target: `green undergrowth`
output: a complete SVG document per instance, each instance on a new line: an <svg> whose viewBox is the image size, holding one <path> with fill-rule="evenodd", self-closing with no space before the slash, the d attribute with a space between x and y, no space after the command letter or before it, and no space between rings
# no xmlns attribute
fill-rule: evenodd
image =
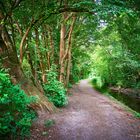
<svg viewBox="0 0 140 140"><path fill-rule="evenodd" d="M25 94L23 90L21 90L19 85L13 85L10 80L9 75L2 69L0 69L0 139L5 139L5 137L10 137L13 139L18 139L16 138L25 139L23 138L30 135L30 128L32 124L32 122L35 117L36 116L34 111L30 108L29 107L30 104L36 101L37 100L33 97L29 97Z"/></svg>
<svg viewBox="0 0 140 140"><path fill-rule="evenodd" d="M54 125L55 125L55 120L51 119L47 119L49 120L45 120L44 125L46 125L44 126L48 128Z"/></svg>
<svg viewBox="0 0 140 140"><path fill-rule="evenodd" d="M140 113L137 112L132 109L126 105L122 102L118 100L110 94L111 92L108 88L107 86L100 86L97 84L95 79L93 79L89 82L92 86L92 87L104 95L108 96L110 99L118 103L127 111L133 114L136 118L140 118Z"/></svg>
<svg viewBox="0 0 140 140"><path fill-rule="evenodd" d="M54 64L48 72L47 75L47 83L43 85L45 93L48 98L56 107L60 107L64 106L68 104L68 102L66 94L66 89L65 89L63 84L57 80L58 74L56 68L56 67Z"/></svg>

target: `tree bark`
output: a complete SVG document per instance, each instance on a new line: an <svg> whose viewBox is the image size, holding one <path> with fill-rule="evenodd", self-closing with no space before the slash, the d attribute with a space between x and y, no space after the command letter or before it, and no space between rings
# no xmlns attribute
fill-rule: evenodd
<svg viewBox="0 0 140 140"><path fill-rule="evenodd" d="M6 54L6 56L2 59L2 63L4 67L9 69L9 73L11 77L13 83L16 84L20 84L22 89L30 96L30 95L35 96L37 96L38 100L38 102L32 105L33 108L46 109L51 112L56 108L48 101L47 97L44 96L43 93L40 92L34 85L32 81L26 78L21 68L19 63L15 57L14 51L10 51L12 52L8 52L8 54ZM1 37L0 40L0 44L2 44L5 48L5 43L3 41Z"/></svg>
<svg viewBox="0 0 140 140"><path fill-rule="evenodd" d="M22 38L21 42L20 43L20 64L22 64L23 58L23 47L27 37L31 28L31 26L29 26L26 31Z"/></svg>
<svg viewBox="0 0 140 140"><path fill-rule="evenodd" d="M60 71L59 77L59 81L63 83L64 81L64 65L63 60L65 48L65 41L66 27L64 21L61 25L60 38L60 46L59 57ZM64 13L63 16L64 20L66 17L66 13Z"/></svg>
<svg viewBox="0 0 140 140"><path fill-rule="evenodd" d="M16 46L13 45L12 40L11 40L7 30L6 29L5 25L0 25L0 44L2 47L2 63L3 67L7 68L9 69L9 73L11 77L13 83L16 84L20 84L21 88L30 96L30 95L37 96L38 98L38 102L32 105L32 107L38 107L43 109L43 108L48 110L52 112L55 108L52 103L50 103L46 97L36 88L31 80L26 78L20 66L20 64L15 50L16 50ZM0 10L0 20L4 19L3 18L3 16Z"/></svg>
<svg viewBox="0 0 140 140"><path fill-rule="evenodd" d="M71 64L71 46L72 38L72 34L74 26L74 24L76 20L76 16L74 14L73 19L70 29L68 37L68 62L67 67L66 80L66 87L68 87L70 74ZM66 51L66 53L67 53L67 52Z"/></svg>
<svg viewBox="0 0 140 140"><path fill-rule="evenodd" d="M54 44L53 40L52 31L50 27L49 26L48 32L49 30L49 34L50 44L50 56L53 60L54 54Z"/></svg>
<svg viewBox="0 0 140 140"><path fill-rule="evenodd" d="M65 40L65 33L67 32L63 31L64 29L62 28L63 26L61 28L62 32L61 30L62 34L61 34L62 36L62 42L60 39L60 49L61 47L60 52L61 56L60 61L60 82L63 82L65 86L67 86L69 81L70 70L71 60L71 46L72 32L74 27L75 19L76 21L76 17L74 14L73 18L72 23L69 29L68 38L68 45L66 49L65 47L65 43L66 45ZM68 59L67 64L66 77L64 77L65 69L64 64L66 60L66 58ZM63 51L61 54L61 49L63 49Z"/></svg>
<svg viewBox="0 0 140 140"><path fill-rule="evenodd" d="M38 29L35 29L36 41L36 47L39 60L40 68L42 72L42 79L43 83L46 83L46 76L45 69L45 65L43 61L42 54L39 47L39 34Z"/></svg>
<svg viewBox="0 0 140 140"><path fill-rule="evenodd" d="M66 79L66 85L65 83L66 87L68 87L70 75L71 65L71 49L70 47L68 54L68 59L67 66Z"/></svg>

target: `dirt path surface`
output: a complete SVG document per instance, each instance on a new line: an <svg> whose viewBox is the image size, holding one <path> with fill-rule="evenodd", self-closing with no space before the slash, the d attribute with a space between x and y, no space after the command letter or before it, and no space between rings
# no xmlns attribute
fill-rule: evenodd
<svg viewBox="0 0 140 140"><path fill-rule="evenodd" d="M82 80L79 84L75 85L70 91L71 95L73 96L69 96L69 102L68 106L64 108L59 112L55 114L48 114L44 112L40 112L38 120L34 123L32 130L31 140L140 140L140 120L135 118L128 112L118 103L112 100L105 96L100 94L96 91L89 85L87 80ZM44 121L48 119L52 119L55 120L55 125L50 127L51 128L46 128L44 125Z"/></svg>

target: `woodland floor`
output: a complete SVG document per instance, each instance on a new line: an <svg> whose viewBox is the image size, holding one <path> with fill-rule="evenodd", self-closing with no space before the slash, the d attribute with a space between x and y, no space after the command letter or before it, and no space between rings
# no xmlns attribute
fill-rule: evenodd
<svg viewBox="0 0 140 140"><path fill-rule="evenodd" d="M31 136L30 140L140 140L140 119L137 119L130 113L119 103L105 96L94 90L88 82L87 80L83 80L78 84L73 86L73 88L69 91L72 95L68 97L69 99L69 103L66 107L61 109L61 111L54 114L49 114L45 112L39 112L39 117L35 122L32 128L31 132ZM44 125L44 121L48 119L56 120L55 121L55 125L51 126L50 128L46 128Z"/></svg>

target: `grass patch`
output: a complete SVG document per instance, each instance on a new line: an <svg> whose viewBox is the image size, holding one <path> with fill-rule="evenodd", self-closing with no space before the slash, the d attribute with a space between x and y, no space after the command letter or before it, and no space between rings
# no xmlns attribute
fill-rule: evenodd
<svg viewBox="0 0 140 140"><path fill-rule="evenodd" d="M47 120L45 120L44 124L46 128L47 126L47 128L52 126L55 125L55 120L49 119Z"/></svg>

